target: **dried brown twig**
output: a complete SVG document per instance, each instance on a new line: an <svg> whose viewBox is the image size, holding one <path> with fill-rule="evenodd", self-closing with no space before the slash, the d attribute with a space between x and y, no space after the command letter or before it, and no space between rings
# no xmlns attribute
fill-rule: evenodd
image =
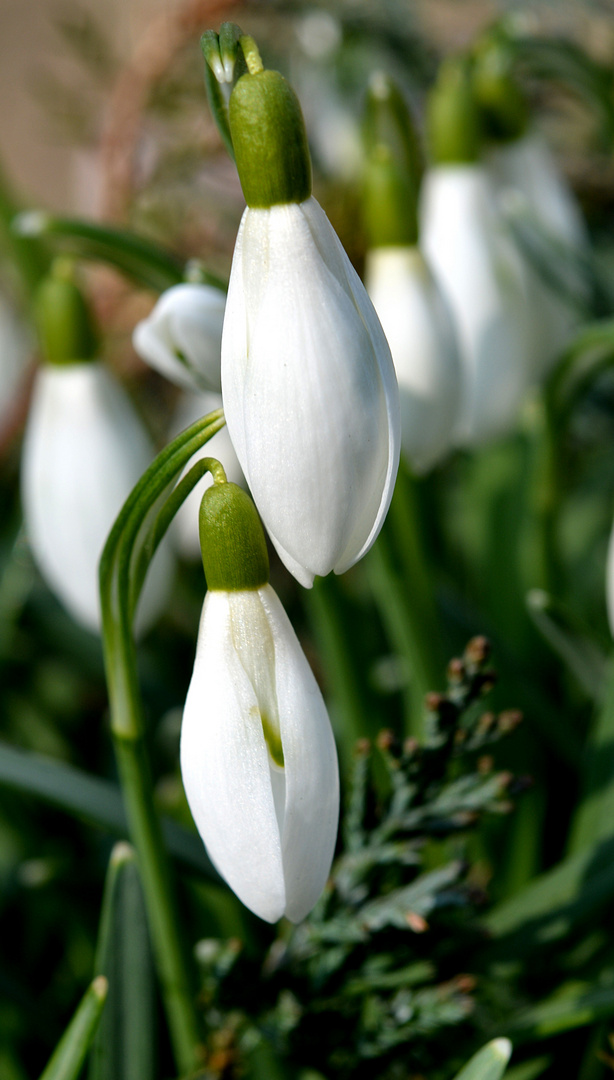
<svg viewBox="0 0 614 1080"><path fill-rule="evenodd" d="M102 189L101 210L103 219L115 222L125 221L133 190L135 157L142 116L153 88L168 70L177 54L190 40L217 21L225 21L240 8L233 0L185 0L175 8L165 10L154 17L140 38L131 57L120 73L109 102L101 144Z"/></svg>

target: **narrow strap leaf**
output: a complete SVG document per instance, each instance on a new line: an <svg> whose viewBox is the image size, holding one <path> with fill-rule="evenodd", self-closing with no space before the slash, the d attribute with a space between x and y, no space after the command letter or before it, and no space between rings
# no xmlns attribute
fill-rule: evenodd
<svg viewBox="0 0 614 1080"><path fill-rule="evenodd" d="M107 979L103 976L97 976L90 985L43 1073L39 1080L77 1080L101 1017L108 990Z"/></svg>
<svg viewBox="0 0 614 1080"><path fill-rule="evenodd" d="M498 1038L493 1040L484 1047L475 1055L469 1061L456 1076L454 1080L500 1080L504 1073L512 1051L512 1046L507 1038Z"/></svg>
<svg viewBox="0 0 614 1080"><path fill-rule="evenodd" d="M105 886L95 966L110 981L106 1008L92 1045L90 1059L89 1080L152 1080L154 1073L156 1034L155 1028L153 964L142 890L135 851L127 843L118 843L112 852Z"/></svg>
<svg viewBox="0 0 614 1080"><path fill-rule="evenodd" d="M0 742L0 785L40 799L119 836L126 836L128 830L121 792L116 784L89 774L63 762L12 747ZM162 818L162 829L165 842L170 854L184 867L214 882L220 882L219 876L210 862L200 838L170 819Z"/></svg>
<svg viewBox="0 0 614 1080"><path fill-rule="evenodd" d="M165 248L129 230L100 225L84 220L57 217L42 211L28 211L19 214L13 220L13 230L18 236L48 238L53 239L62 250L83 259L102 261L113 266L138 283L156 291L162 291L185 280L183 262Z"/></svg>
<svg viewBox="0 0 614 1080"><path fill-rule="evenodd" d="M579 626L573 616L544 591L535 589L527 595L527 608L535 625L552 649L562 660L591 700L598 701L602 698L605 674L605 656L598 646L583 628Z"/></svg>
<svg viewBox="0 0 614 1080"><path fill-rule="evenodd" d="M585 749L582 773L581 799L573 818L569 848L570 854L580 851L600 841L610 838L614 833L614 659L610 658L602 703L595 717L593 727Z"/></svg>

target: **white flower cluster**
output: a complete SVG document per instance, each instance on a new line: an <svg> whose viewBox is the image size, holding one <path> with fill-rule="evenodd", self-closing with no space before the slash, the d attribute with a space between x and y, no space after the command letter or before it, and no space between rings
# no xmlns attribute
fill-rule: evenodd
<svg viewBox="0 0 614 1080"><path fill-rule="evenodd" d="M310 193L310 169L304 136L288 86L276 73L249 70L248 93L266 82L266 103L279 99L269 120L271 147L281 154L279 176L261 175L240 140L242 99L236 106L237 162L248 204L239 227L227 296L213 286L185 283L167 290L134 332L134 347L143 359L184 391L176 427L223 403L228 426L201 453L220 457L229 479L248 486L279 558L301 584L310 589L316 576L345 572L370 549L381 528L392 497L402 444L409 464L417 474L431 469L453 446L481 444L512 428L529 384L546 369L569 331L554 297L547 298L505 236L498 197L513 187L537 218L565 240L581 245L585 238L571 199L540 141L527 136L489 161L450 161L431 167L423 181L420 213L420 242L376 245L366 255L366 291L324 212ZM336 841L339 789L335 745L324 702L293 630L269 583L267 570L236 584L231 573L209 579L182 731L181 762L187 798L212 860L242 901L265 920L300 920L313 908L327 880ZM24 507L30 540L42 571L74 616L94 631L100 626L96 565L114 515L152 456L152 447L126 397L98 360L50 364L39 372L25 441L23 475ZM174 528L181 550L198 552L196 504L210 479L187 501ZM142 617L146 622L160 609L170 574L167 553L150 579ZM531 297L541 305L539 318L530 310ZM294 156L286 174L283 155Z"/></svg>
<svg viewBox="0 0 614 1080"><path fill-rule="evenodd" d="M554 238L580 249L586 244L586 233L575 202L544 141L532 133L490 153L484 162L433 165L424 176L420 207L420 246L411 247L380 247L367 254L366 283L392 349L401 395L403 447L408 463L418 474L428 470L455 446L475 446L504 435L513 428L530 387L548 371L570 337L574 322L568 307L521 257L512 243L506 225L506 208L520 206Z"/></svg>

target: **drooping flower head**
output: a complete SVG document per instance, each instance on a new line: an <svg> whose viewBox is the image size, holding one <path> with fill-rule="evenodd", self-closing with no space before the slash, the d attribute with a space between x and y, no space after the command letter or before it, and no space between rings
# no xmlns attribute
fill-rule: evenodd
<svg viewBox="0 0 614 1080"><path fill-rule="evenodd" d="M430 98L428 112L432 165L426 173L421 195L421 246L452 309L458 329L462 370L460 405L455 437L460 445L476 445L507 433L515 423L529 383L529 315L526 281L520 259L505 235L486 168L479 161L480 145L479 114L472 95L470 75L464 58L445 63Z"/></svg>
<svg viewBox="0 0 614 1080"><path fill-rule="evenodd" d="M315 574L341 573L362 557L376 539L392 496L400 448L398 390L389 348L373 306L324 212L311 195L311 169L300 105L280 73L263 70L258 57L248 54L249 72L239 79L230 98L229 117L238 170L247 203L235 245L222 338L222 391L229 432L262 519L282 560L303 585L311 586Z"/></svg>
<svg viewBox="0 0 614 1080"><path fill-rule="evenodd" d="M545 240L561 260L565 260L566 249L581 250L588 247L588 232L578 204L545 139L530 121L529 107L515 72L516 51L503 31L496 28L486 33L476 46L473 70L473 87L482 115L487 137L485 161L504 219L512 224L519 217ZM529 283L530 345L531 374L535 380L544 377L560 357L578 322L578 315L566 297L558 293L547 278L525 258L525 272Z"/></svg>
<svg viewBox="0 0 614 1080"><path fill-rule="evenodd" d="M415 129L402 95L390 79L379 73L370 80L365 119L365 165L363 181L363 205L368 244L365 265L365 283L390 344L398 381L401 411L402 448L406 459L414 471L421 474L434 466L450 448L459 405L460 381L460 360L456 329L452 312L418 244L418 201L423 165Z"/></svg>
<svg viewBox="0 0 614 1080"><path fill-rule="evenodd" d="M222 406L221 387L221 339L226 297L221 289L202 282L188 282L172 287L163 292L148 317L137 324L133 334L133 348L145 362L185 392L178 404L171 426L171 437L207 413ZM200 559L200 546L198 534L198 509L205 489L213 481L207 472L180 507L173 521L171 535L182 555L189 559ZM225 425L212 439L207 447L207 456L215 455L221 462L229 478L240 484L246 483L227 429ZM186 465L182 477L206 451L200 450Z"/></svg>
<svg viewBox="0 0 614 1080"><path fill-rule="evenodd" d="M219 480L219 465L216 480L203 497L200 526L203 561L208 587L200 624L194 670L184 710L181 740L181 766L185 790L198 830L216 867L245 905L266 921L274 922L284 915L298 923L317 902L329 874L336 838L339 804L338 771L335 745L323 698L287 616L268 582L268 557L262 527L250 497L234 484Z"/></svg>
<svg viewBox="0 0 614 1080"><path fill-rule="evenodd" d="M154 456L153 446L125 391L97 358L97 340L83 296L64 265L59 264L41 286L38 298L39 331L44 359L36 377L24 440L21 485L26 533L35 560L45 580L72 616L82 625L97 633L100 629L98 563L106 538L126 497ZM167 547L162 545L148 577L137 616L137 625L141 631L159 615L166 601L172 569Z"/></svg>
<svg viewBox="0 0 614 1080"><path fill-rule="evenodd" d="M195 392L210 391L219 392L221 388L220 369L221 338L225 304L225 296L222 290L207 284L185 282L167 289L160 297L148 317L137 324L133 334L134 349L143 360L171 381L184 389Z"/></svg>

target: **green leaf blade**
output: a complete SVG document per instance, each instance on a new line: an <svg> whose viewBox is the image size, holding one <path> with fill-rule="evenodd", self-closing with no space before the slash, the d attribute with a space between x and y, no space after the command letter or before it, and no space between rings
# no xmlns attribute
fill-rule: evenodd
<svg viewBox="0 0 614 1080"><path fill-rule="evenodd" d="M89 986L47 1066L41 1075L40 1080L77 1080L86 1056L100 1021L108 992L108 984L105 976L97 976Z"/></svg>

